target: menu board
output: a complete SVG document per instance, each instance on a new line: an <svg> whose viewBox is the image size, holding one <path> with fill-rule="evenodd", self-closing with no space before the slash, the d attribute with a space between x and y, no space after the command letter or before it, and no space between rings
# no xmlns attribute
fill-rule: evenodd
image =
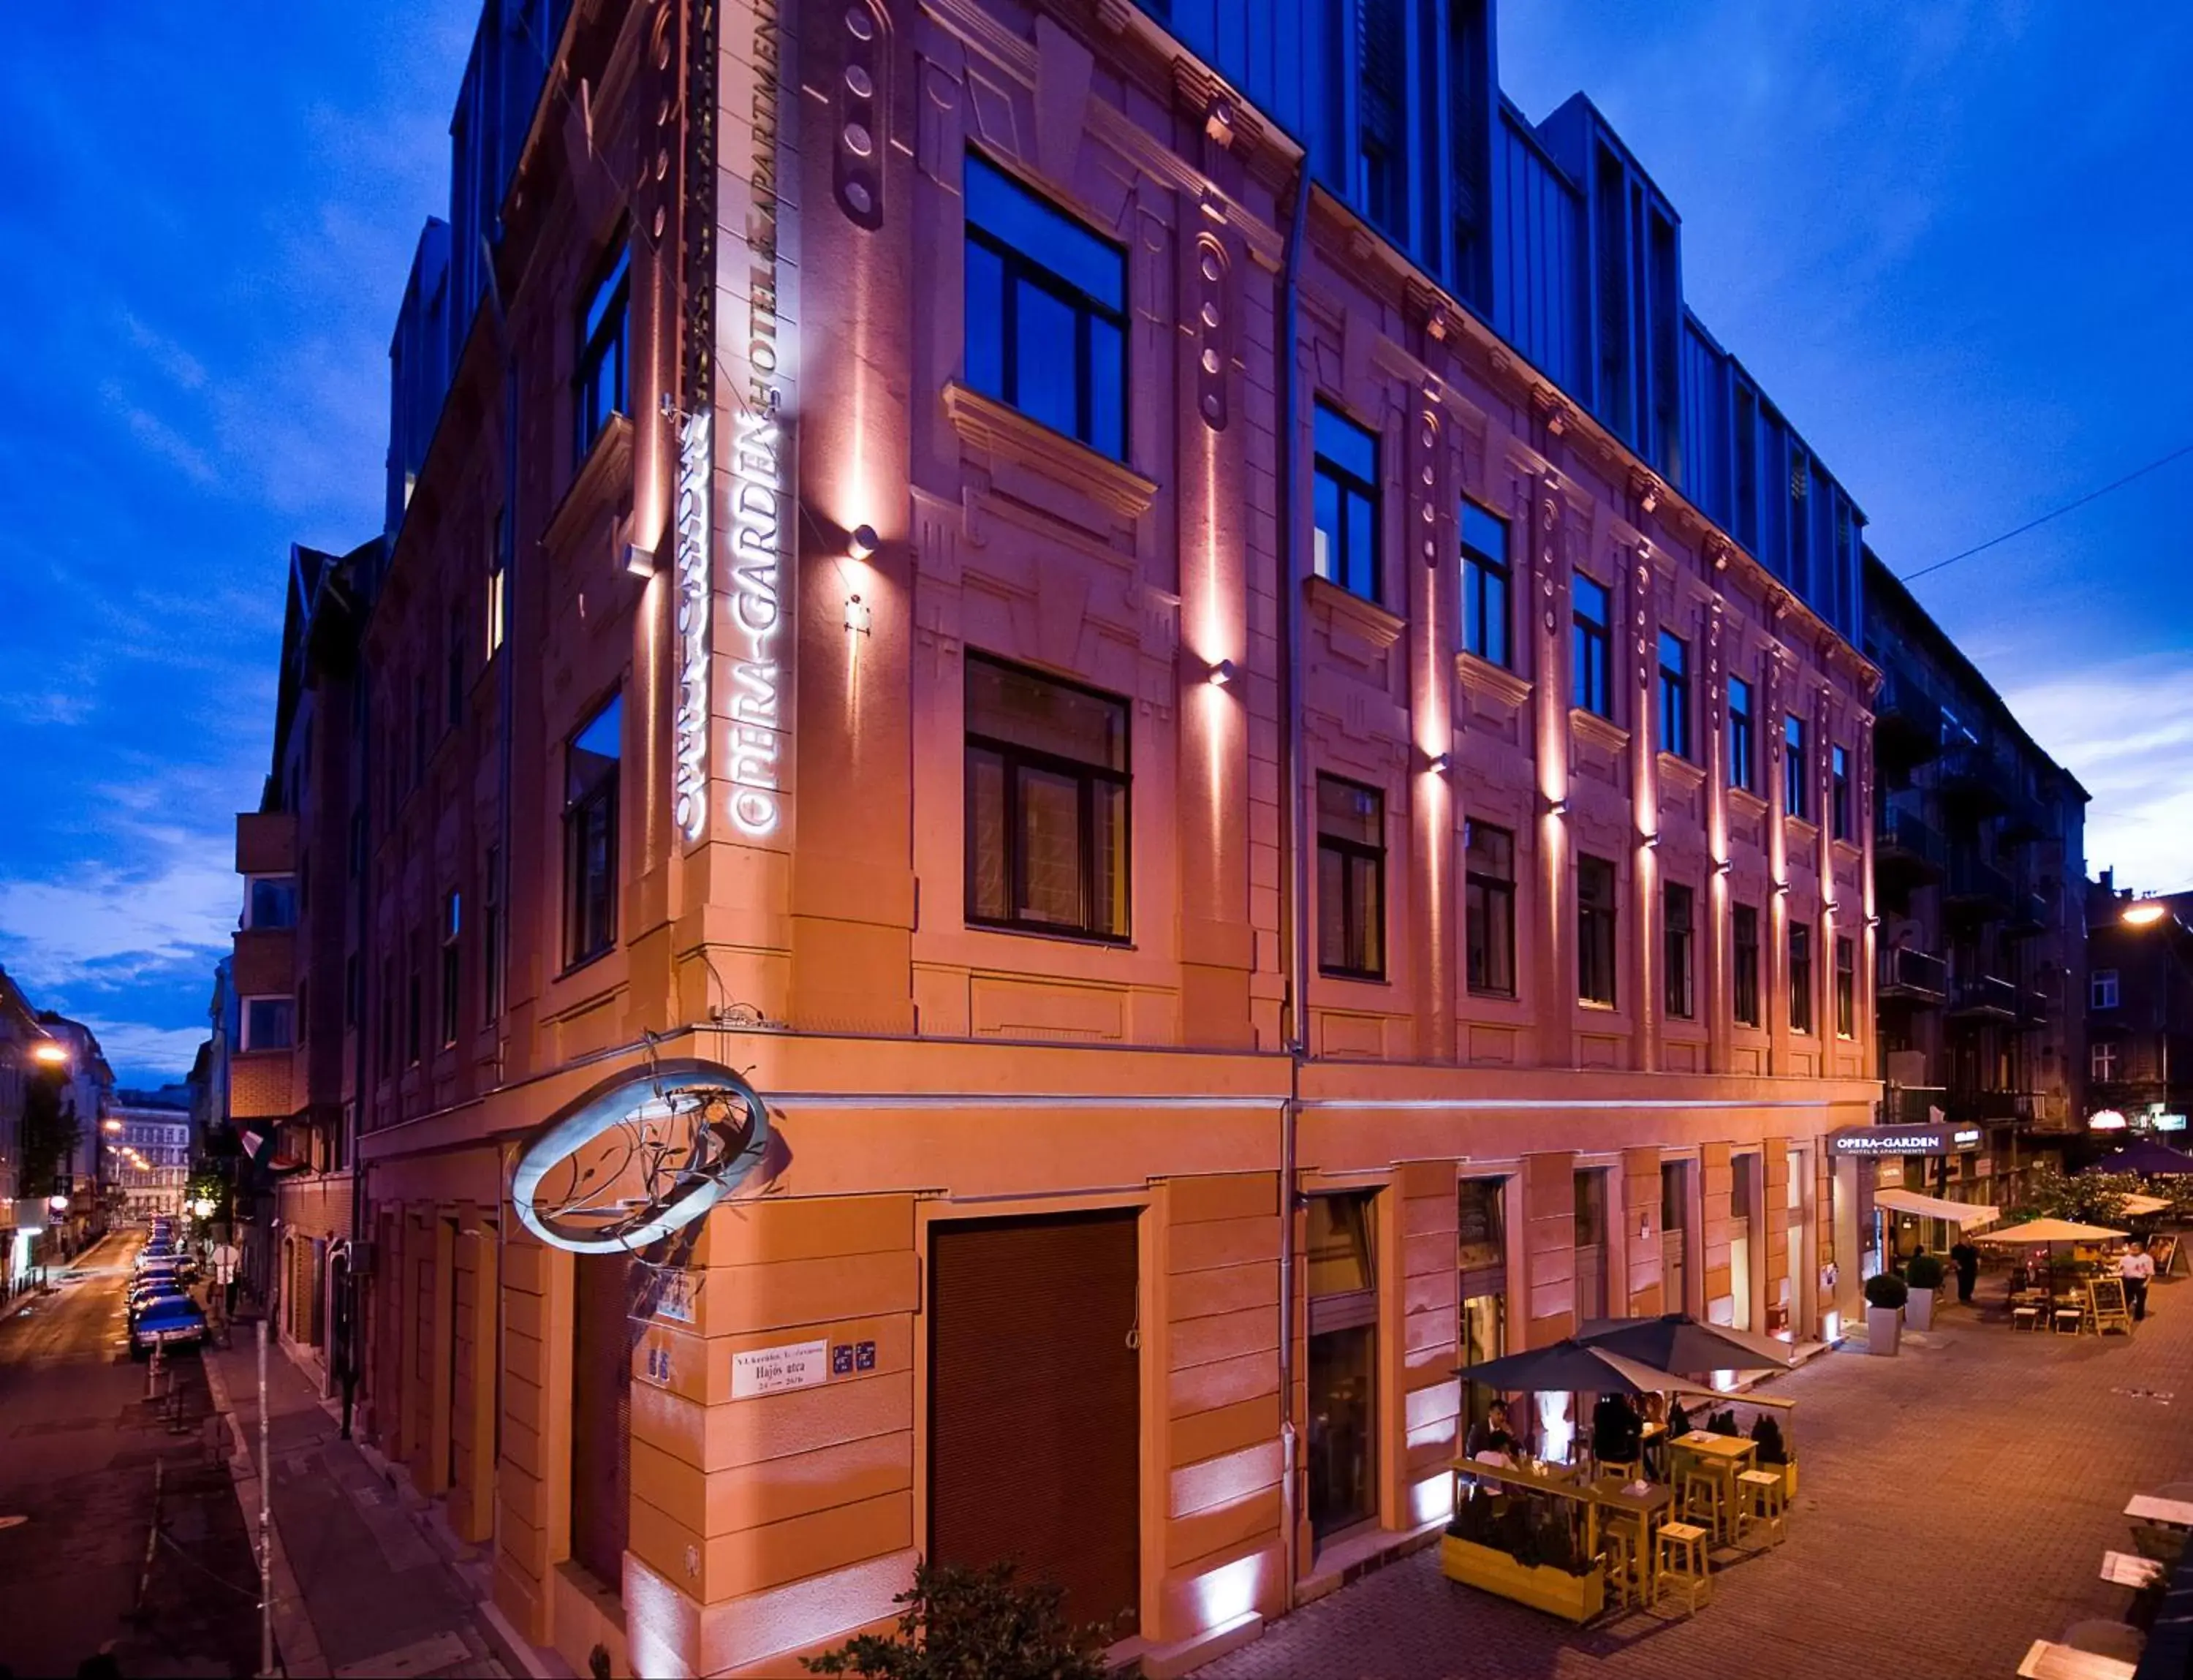
<svg viewBox="0 0 2193 1680"><path fill-rule="evenodd" d="M2150 1239L2149 1247L2155 1262L2156 1277L2173 1276L2173 1264L2182 1270L2179 1233L2166 1233Z"/></svg>

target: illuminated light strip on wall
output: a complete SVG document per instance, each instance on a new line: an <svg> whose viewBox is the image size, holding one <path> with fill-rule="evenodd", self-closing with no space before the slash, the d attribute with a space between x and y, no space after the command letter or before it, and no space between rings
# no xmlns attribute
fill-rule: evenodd
<svg viewBox="0 0 2193 1680"><path fill-rule="evenodd" d="M782 91L798 85L778 0L755 0L727 20L727 47L751 72L751 97L726 125L724 173L746 190L727 196L719 283L734 300L742 301L744 319L719 323L719 364L725 369L724 394L731 414L728 526L724 534L730 576L732 650L726 690L729 730L724 775L731 784L730 815L738 832L749 840L766 840L783 823L784 775L791 726L788 674L785 668L783 581L795 550L797 469L793 456L798 368L797 298L784 294L797 283L797 204L779 196L780 169L796 163L796 105ZM742 306L736 301L724 312L734 318ZM729 208L744 198L743 215Z"/></svg>
<svg viewBox="0 0 2193 1680"><path fill-rule="evenodd" d="M686 418L681 431L676 504L676 628L680 654L679 699L674 722L673 820L687 841L701 840L707 829L707 754L710 714L710 621L713 615L714 579L710 513L713 462L712 415L705 408Z"/></svg>

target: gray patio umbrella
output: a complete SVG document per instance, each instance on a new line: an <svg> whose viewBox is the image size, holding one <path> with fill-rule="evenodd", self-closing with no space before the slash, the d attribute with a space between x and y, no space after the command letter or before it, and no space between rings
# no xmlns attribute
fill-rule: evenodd
<svg viewBox="0 0 2193 1680"><path fill-rule="evenodd" d="M1572 1339L1457 1369L1460 1376L1506 1392L1658 1393L1710 1394L1714 1391L1686 1379L1628 1357L1603 1346L1591 1345Z"/></svg>
<svg viewBox="0 0 2193 1680"><path fill-rule="evenodd" d="M1577 1339L1647 1365L1692 1376L1721 1371L1735 1372L1788 1369L1792 1362L1789 1348L1778 1339L1726 1327L1702 1322L1685 1312L1651 1316L1589 1321L1581 1327Z"/></svg>

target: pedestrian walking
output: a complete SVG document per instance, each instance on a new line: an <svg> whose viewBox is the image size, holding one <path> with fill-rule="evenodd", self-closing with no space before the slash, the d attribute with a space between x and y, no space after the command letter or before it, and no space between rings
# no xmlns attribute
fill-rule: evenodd
<svg viewBox="0 0 2193 1680"><path fill-rule="evenodd" d="M1950 1256L1957 1278L1957 1298L1960 1304L1971 1304L1975 1287L1980 1255L1975 1246L1961 1234L1958 1240L1950 1248Z"/></svg>
<svg viewBox="0 0 2193 1680"><path fill-rule="evenodd" d="M2143 1240L2127 1242L2119 1258L2119 1272L2127 1301L2135 1322L2144 1322L2149 1284L2155 1273L2155 1263Z"/></svg>

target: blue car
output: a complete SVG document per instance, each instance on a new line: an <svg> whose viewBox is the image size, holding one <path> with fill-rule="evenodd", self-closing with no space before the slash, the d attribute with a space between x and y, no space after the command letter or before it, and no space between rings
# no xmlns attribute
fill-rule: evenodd
<svg viewBox="0 0 2193 1680"><path fill-rule="evenodd" d="M195 1302L186 1294L154 1294L135 1307L129 1328L132 1356L146 1357L156 1346L186 1346L201 1344L208 1333L205 1318Z"/></svg>

